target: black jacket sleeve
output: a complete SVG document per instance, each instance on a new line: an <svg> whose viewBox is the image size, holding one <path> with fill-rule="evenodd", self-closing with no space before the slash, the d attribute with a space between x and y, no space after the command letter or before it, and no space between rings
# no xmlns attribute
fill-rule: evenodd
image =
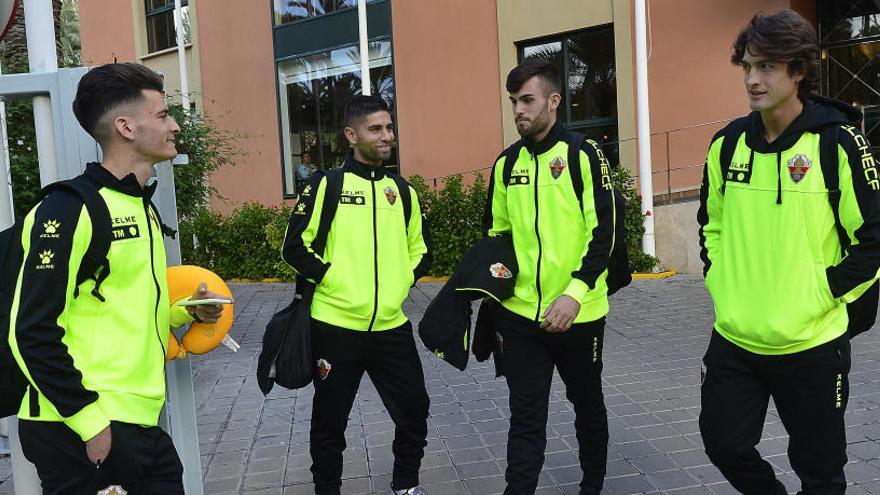
<svg viewBox="0 0 880 495"><path fill-rule="evenodd" d="M877 277L880 266L880 175L878 175L878 164L865 137L853 126L844 126L840 131L839 183L841 194L839 209L840 222L849 236L850 244L843 259L837 264L827 269L827 276L832 295L836 298L843 297L846 302L851 302L860 296Z"/></svg>
<svg viewBox="0 0 880 495"><path fill-rule="evenodd" d="M583 206L583 213L587 226L594 222L591 239L587 246L579 269L572 273L573 278L581 280L591 289L595 289L597 279L607 270L615 232L615 219L614 194L610 174L610 165L597 143L591 140L586 140L581 148L587 159L581 161L581 170L584 177Z"/></svg>
<svg viewBox="0 0 880 495"><path fill-rule="evenodd" d="M316 284L320 282L330 265L321 258L322 253L314 252L311 245L318 231L327 181L323 174L313 176L303 189L293 210L285 236L282 251L282 257L296 272Z"/></svg>

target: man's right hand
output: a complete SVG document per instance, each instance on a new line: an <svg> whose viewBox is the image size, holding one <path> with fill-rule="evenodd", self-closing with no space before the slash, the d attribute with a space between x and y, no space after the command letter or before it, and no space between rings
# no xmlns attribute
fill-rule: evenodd
<svg viewBox="0 0 880 495"><path fill-rule="evenodd" d="M97 466L101 464L106 459L110 452L111 448L112 439L110 426L109 425L95 436L86 442L86 449L87 455L91 463Z"/></svg>

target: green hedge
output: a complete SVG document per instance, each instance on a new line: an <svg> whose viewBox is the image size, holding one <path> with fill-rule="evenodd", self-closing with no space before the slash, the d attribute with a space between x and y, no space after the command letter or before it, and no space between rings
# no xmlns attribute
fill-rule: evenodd
<svg viewBox="0 0 880 495"><path fill-rule="evenodd" d="M268 207L255 203L247 203L226 217L210 212L201 212L181 224L181 249L186 262L210 268L223 278L277 278L292 281L295 272L279 257L292 208L288 207ZM478 174L470 185L465 185L462 176L456 175L444 179L442 188L434 189L421 177L413 176L410 181L418 193L433 238L434 258L430 275L441 276L450 274L465 251L482 236L482 218L487 192L486 181ZM640 248L641 238L644 232L640 210L640 200L632 175L624 167L615 167L612 178L614 185L622 191L628 203L627 215L625 219L630 261L633 270L640 272L649 271L658 263L657 259L643 253ZM193 234L198 238L198 246L193 246Z"/></svg>

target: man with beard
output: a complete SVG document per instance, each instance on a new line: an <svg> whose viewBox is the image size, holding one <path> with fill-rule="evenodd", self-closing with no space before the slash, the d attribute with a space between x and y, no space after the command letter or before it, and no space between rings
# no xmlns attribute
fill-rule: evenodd
<svg viewBox="0 0 880 495"><path fill-rule="evenodd" d="M323 174L314 175L301 194L289 224L283 248L283 259L297 271L298 277L317 284L311 306L313 350L317 365L310 437L311 469L317 495L340 495L346 425L363 373L368 373L396 427L392 449L395 457L391 487L393 495L426 495L419 485L419 470L426 442L429 401L411 324L400 308L414 282L427 273L431 258L422 231L422 218L415 190L402 179L384 171L383 162L391 157L395 137L391 111L379 96L356 96L345 109L344 134L352 148L341 170L329 173L343 173L340 200L322 253L311 248L321 221L323 204L330 180ZM408 222L403 202L409 196L411 205Z"/></svg>
<svg viewBox="0 0 880 495"><path fill-rule="evenodd" d="M519 270L513 297L503 300L492 321L503 343L500 361L509 386L511 416L507 450L506 495L534 494L544 458L549 397L554 365L565 384L567 397L574 405L580 464L584 475L580 494L599 494L603 484L607 454L608 432L607 417L601 385L603 331L608 305L606 280L614 230L614 201L608 162L595 142L569 132L556 122L561 96L561 76L551 63L529 58L508 74L506 87L521 140L502 153L493 167L484 224L489 236L512 235ZM578 164L567 164L570 142L579 145ZM579 199L572 184L578 177L583 185L583 195ZM514 154L512 168L504 167L510 153Z"/></svg>

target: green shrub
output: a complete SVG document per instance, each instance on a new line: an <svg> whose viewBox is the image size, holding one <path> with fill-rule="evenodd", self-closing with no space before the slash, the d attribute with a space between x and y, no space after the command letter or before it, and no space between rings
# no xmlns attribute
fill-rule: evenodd
<svg viewBox="0 0 880 495"><path fill-rule="evenodd" d="M209 211L198 212L192 219L181 223L181 247L185 262L210 268L224 279L235 278L279 278L288 279L289 275L281 268L280 245L283 240L283 231L278 235L276 226L286 222L290 214L290 207L269 207L254 203L246 203L229 216L224 217ZM194 233L198 241L198 247L194 246L192 238ZM275 241L280 237L281 241L274 247L270 237Z"/></svg>
<svg viewBox="0 0 880 495"><path fill-rule="evenodd" d="M641 246L642 238L645 231L641 209L641 197L635 186L634 176L623 166L613 167L612 176L612 185L623 194L627 204L625 219L625 227L629 261L631 269L635 272L649 272L659 263L658 259L643 252Z"/></svg>
<svg viewBox="0 0 880 495"><path fill-rule="evenodd" d="M477 175L471 186L465 186L461 175L454 175L443 180L444 184L442 189L436 190L430 188L424 179L414 175L410 180L419 195L423 209L427 216L427 223L433 240L433 261L430 274L434 276L442 276L451 274L464 252L482 237L482 216L487 194L487 187L482 175Z"/></svg>

